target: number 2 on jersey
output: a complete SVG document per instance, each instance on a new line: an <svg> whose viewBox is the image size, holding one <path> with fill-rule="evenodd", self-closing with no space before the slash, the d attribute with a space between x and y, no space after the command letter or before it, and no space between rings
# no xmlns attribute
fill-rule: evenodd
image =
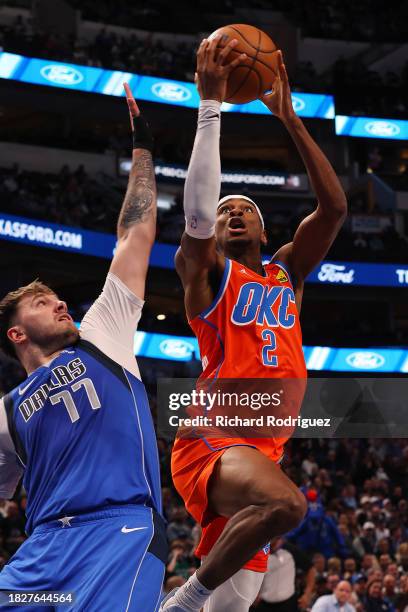
<svg viewBox="0 0 408 612"><path fill-rule="evenodd" d="M262 351L262 359L263 365L267 366L278 367L278 357L275 355L271 355L271 352L276 350L276 337L274 332L269 329L263 330L261 335L263 340L268 342L268 344L264 344Z"/></svg>

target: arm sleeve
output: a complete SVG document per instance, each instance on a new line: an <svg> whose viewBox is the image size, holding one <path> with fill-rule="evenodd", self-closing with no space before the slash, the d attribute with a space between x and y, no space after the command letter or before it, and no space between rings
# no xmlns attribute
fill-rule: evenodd
<svg viewBox="0 0 408 612"><path fill-rule="evenodd" d="M109 272L101 294L88 311L81 322L80 331L81 338L90 342L109 357L140 379L140 375L135 356L134 349L135 335L140 318L144 302L134 294L130 290L117 276Z"/></svg>
<svg viewBox="0 0 408 612"><path fill-rule="evenodd" d="M214 235L217 205L219 200L221 179L221 167L219 146L220 132L220 103L214 100L202 100L199 109L197 130L184 188L184 206L186 222L185 230L188 235L200 239L207 239Z"/></svg>
<svg viewBox="0 0 408 612"><path fill-rule="evenodd" d="M10 435L4 401L0 398L0 498L7 499L12 498L14 494L19 481L22 476L24 471L15 451L14 444Z"/></svg>

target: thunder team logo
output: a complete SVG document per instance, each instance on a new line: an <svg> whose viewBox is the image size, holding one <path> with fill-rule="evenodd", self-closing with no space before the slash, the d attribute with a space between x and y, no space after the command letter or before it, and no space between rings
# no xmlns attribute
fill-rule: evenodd
<svg viewBox="0 0 408 612"><path fill-rule="evenodd" d="M293 290L289 287L276 286L268 287L256 282L250 282L245 284L241 287L237 301L232 311L231 320L234 324L241 326L250 324L254 322L258 325L272 327L281 327L285 329L291 328L295 323L295 315L288 312L291 303L295 305L295 296Z"/></svg>

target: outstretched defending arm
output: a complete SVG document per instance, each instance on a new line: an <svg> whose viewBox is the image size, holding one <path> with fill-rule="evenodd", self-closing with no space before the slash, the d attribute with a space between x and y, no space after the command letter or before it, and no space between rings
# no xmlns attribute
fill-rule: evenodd
<svg viewBox="0 0 408 612"><path fill-rule="evenodd" d="M155 238L156 222L156 186L152 157L153 139L146 121L140 116L140 112L128 86L125 85L133 135L133 144L132 165L127 190L119 217L117 230L118 240L116 251L104 286L101 294L88 311L82 321L80 330L81 338L90 342L111 358L136 376L140 376L133 349L134 337L142 311L146 277L150 253Z"/></svg>
<svg viewBox="0 0 408 612"><path fill-rule="evenodd" d="M279 250L275 257L286 261L299 281L302 281L325 256L338 233L343 223L347 213L347 203L345 195L340 183L329 161L310 135L299 117L297 117L293 109L288 78L282 56L279 51L279 73L273 85L273 92L263 96L262 100L265 104L283 123L289 132L305 164L312 187L317 197L318 203L316 210L303 220L296 232L292 243L286 245Z"/></svg>
<svg viewBox="0 0 408 612"><path fill-rule="evenodd" d="M133 137L132 165L127 190L119 217L117 229L118 242L116 252L112 262L110 270L140 299L144 298L145 283L150 253L155 238L156 228L156 183L152 157L153 139L148 125L142 116L127 84L125 84L126 95L129 108Z"/></svg>

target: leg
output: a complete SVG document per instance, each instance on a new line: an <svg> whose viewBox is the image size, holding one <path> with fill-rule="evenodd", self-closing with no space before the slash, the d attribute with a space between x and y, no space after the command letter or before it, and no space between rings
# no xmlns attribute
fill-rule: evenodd
<svg viewBox="0 0 408 612"><path fill-rule="evenodd" d="M248 612L249 608L256 598L262 585L264 574L245 569L241 569L234 575L214 590L210 597L206 602L204 606L204 612Z"/></svg>
<svg viewBox="0 0 408 612"><path fill-rule="evenodd" d="M231 517L219 539L197 572L197 576L201 584L210 590L214 589L234 574L265 545L274 537L281 535L297 526L305 514L307 507L305 498L293 482L284 474L280 468L255 448L237 446L227 450L219 460L209 486L209 506L214 513L223 516Z"/></svg>
<svg viewBox="0 0 408 612"><path fill-rule="evenodd" d="M253 448L244 446L236 446L226 450L218 461L208 487L208 507L217 515L231 517L218 540L198 570L178 592L169 596L163 604L160 610L171 612L199 611L215 589L234 575L264 546L273 538L294 528L302 520L307 508L306 501L303 495L295 485L274 463L259 451ZM224 607L218 607L216 612L224 612ZM245 602L246 610L249 610L249 603Z"/></svg>

